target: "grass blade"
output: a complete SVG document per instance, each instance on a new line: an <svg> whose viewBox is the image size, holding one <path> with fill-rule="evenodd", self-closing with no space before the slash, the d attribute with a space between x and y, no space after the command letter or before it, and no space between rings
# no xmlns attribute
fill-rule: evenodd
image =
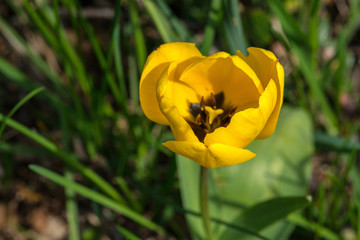
<svg viewBox="0 0 360 240"><path fill-rule="evenodd" d="M326 150L342 152L350 152L354 150L358 153L360 153L360 143L355 142L351 142L351 141L338 136L332 136L327 134L316 132L314 135L316 147L319 149Z"/></svg>
<svg viewBox="0 0 360 240"><path fill-rule="evenodd" d="M121 45L120 40L120 25L116 25L113 34L113 42L114 54L115 64L116 76L117 74L119 88L121 100L121 104L125 112L127 112L127 107L126 103L127 95L126 87L125 78L122 61Z"/></svg>
<svg viewBox="0 0 360 240"><path fill-rule="evenodd" d="M5 21L0 16L0 30L11 44L16 50L20 52L24 52L34 65L47 77L52 81L58 91L62 92L60 85L62 81L61 79L39 55L33 51L26 41ZM5 71L11 73L19 71L14 68L8 69L5 67L0 70ZM6 60L0 60L3 62Z"/></svg>
<svg viewBox="0 0 360 240"><path fill-rule="evenodd" d="M125 202L119 193L109 184L106 181L93 171L79 162L77 161L76 157L66 152L62 151L53 143L34 131L29 129L23 125L9 118L6 123L7 125L23 134L39 144L45 148L59 158L63 162L68 166L78 171L91 181L103 191L117 201L123 203ZM0 121L4 121L5 117L0 113Z"/></svg>
<svg viewBox="0 0 360 240"><path fill-rule="evenodd" d="M2 134L6 124L7 120L12 117L12 116L19 108L33 97L45 89L43 87L39 87L28 94L15 105L12 109L5 117L5 118L2 123L0 127L0 138Z"/></svg>
<svg viewBox="0 0 360 240"><path fill-rule="evenodd" d="M153 230L159 233L163 233L165 232L161 227L139 214L130 209L122 204L107 197L97 192L79 184L72 181L58 174L46 169L36 165L30 165L29 168L33 171L39 174L64 187L69 188L81 195L91 200L117 212L127 217L137 223L151 230Z"/></svg>
<svg viewBox="0 0 360 240"><path fill-rule="evenodd" d="M282 1L276 0L268 0L267 2L270 8L274 14L279 20L284 31L286 36L295 42L299 44L308 46L308 43L307 38L303 32L301 31L300 26L297 20L292 17L286 10Z"/></svg>
<svg viewBox="0 0 360 240"><path fill-rule="evenodd" d="M220 11L222 4L222 0L212 0L210 6L207 25L206 25L204 33L204 38L202 43L200 47L200 51L205 55L207 55L213 43L215 36L216 28L220 19Z"/></svg>
<svg viewBox="0 0 360 240"><path fill-rule="evenodd" d="M145 39L141 28L139 15L137 11L137 6L135 0L129 0L129 8L131 21L134 31L135 45L135 49L137 58L138 68L140 72L141 72L145 64L147 52L145 43Z"/></svg>
<svg viewBox="0 0 360 240"><path fill-rule="evenodd" d="M32 5L27 1L29 0L22 0L23 4L26 10L34 22L45 38L49 43L52 46L57 46L58 41L55 36L54 34L49 27L45 24L47 22L43 20L45 19L41 19L40 15L35 10Z"/></svg>
<svg viewBox="0 0 360 240"><path fill-rule="evenodd" d="M130 240L141 240L141 239L131 232L125 228L119 225L117 225L116 228L124 237L125 239Z"/></svg>
<svg viewBox="0 0 360 240"><path fill-rule="evenodd" d="M224 28L224 32L225 32L224 36L231 54L235 54L238 49L244 54L246 54L246 50L248 45L244 32L240 15L238 4L239 4L237 0L223 0L224 22L223 20Z"/></svg>
<svg viewBox="0 0 360 240"><path fill-rule="evenodd" d="M305 218L297 214L293 214L288 217L288 220L292 223L302 227L306 229L309 229L315 232L321 237L324 239L329 240L340 240L341 238L335 233L331 230L322 226L319 224L315 222L311 222L309 221Z"/></svg>
<svg viewBox="0 0 360 240"><path fill-rule="evenodd" d="M66 209L67 217L69 228L69 239L72 240L80 240L79 221L78 216L79 216L77 204L75 197L75 193L71 188L67 187L65 187L66 203ZM65 174L65 178L72 182L73 179L73 175L70 170L66 170Z"/></svg>
<svg viewBox="0 0 360 240"><path fill-rule="evenodd" d="M300 64L300 68L307 82L314 97L317 101L321 109L326 117L325 125L329 133L333 135L338 132L338 122L337 118L329 104L323 91L320 86L319 82L316 75L312 69L309 62L304 50L299 46L295 44L292 44L292 48L299 60Z"/></svg>
<svg viewBox="0 0 360 240"><path fill-rule="evenodd" d="M193 38L187 29L184 27L176 16L167 5L164 1L165 0L156 0L156 2L161 10L162 10L164 14L169 21L170 23L173 27L180 39L178 40L183 41L190 42L194 42Z"/></svg>
<svg viewBox="0 0 360 240"><path fill-rule="evenodd" d="M164 42L173 42L177 40L177 37L176 37L172 28L168 20L155 3L151 0L144 0L143 2L148 12L161 36Z"/></svg>
<svg viewBox="0 0 360 240"><path fill-rule="evenodd" d="M0 57L0 74L9 80L10 80L21 86L27 90L29 89L33 89L38 87L38 85L37 85L32 82L20 71L4 59Z"/></svg>

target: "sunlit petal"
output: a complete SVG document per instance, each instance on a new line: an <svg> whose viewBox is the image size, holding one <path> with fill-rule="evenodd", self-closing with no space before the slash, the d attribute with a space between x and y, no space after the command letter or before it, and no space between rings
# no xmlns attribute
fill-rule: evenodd
<svg viewBox="0 0 360 240"><path fill-rule="evenodd" d="M202 143L198 142L174 141L169 141L162 144L174 152L196 161L199 164L203 166L208 168L212 168L224 166L229 166L245 162L255 157L256 154L246 149L238 148L222 144L214 144L208 147L207 147Z"/></svg>
<svg viewBox="0 0 360 240"><path fill-rule="evenodd" d="M207 134L204 140L205 145L209 145L217 143L220 143L236 147L243 148L252 142L258 135L262 130L266 123L274 108L276 103L276 99L277 89L275 83L271 80L259 100L259 108L250 108L239 112L234 115L231 120L230 124L226 127L221 127L217 128L214 132Z"/></svg>
<svg viewBox="0 0 360 240"><path fill-rule="evenodd" d="M143 110L145 115L151 120L161 124L169 124L166 118L162 113L157 103L156 92L156 84L161 74L164 70L172 62L176 62L180 63L194 57L203 57L199 51L194 44L190 43L170 43L162 45L156 50L152 52L148 58L143 70L140 82L139 93L141 106Z"/></svg>
<svg viewBox="0 0 360 240"><path fill-rule="evenodd" d="M271 52L263 49L250 47L252 48L248 48L249 56L244 56L241 52L237 51L237 55L246 61L255 72L259 78L262 84L265 88L271 79L273 79L277 87L277 102L273 112L270 117L262 132L259 134L258 138L266 138L272 135L275 130L276 125L283 100L284 78L284 71L282 65L278 61L275 55Z"/></svg>
<svg viewBox="0 0 360 240"><path fill-rule="evenodd" d="M185 141L198 142L198 139L194 133L190 126L180 114L173 102L171 91L168 90L169 85L168 76L168 68L164 70L157 83L157 97L160 109L164 115L167 119L176 139L179 141Z"/></svg>

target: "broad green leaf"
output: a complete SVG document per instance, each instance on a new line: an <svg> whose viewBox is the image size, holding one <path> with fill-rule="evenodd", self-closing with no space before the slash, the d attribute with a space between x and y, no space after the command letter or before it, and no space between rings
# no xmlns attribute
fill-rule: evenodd
<svg viewBox="0 0 360 240"><path fill-rule="evenodd" d="M294 211L301 209L307 206L311 202L304 197L280 197L269 200L260 203L243 211L236 219L235 222L239 225L256 232L260 231L266 227L286 217L286 216ZM229 228L220 239L244 239L246 234L243 235L237 231Z"/></svg>
<svg viewBox="0 0 360 240"><path fill-rule="evenodd" d="M236 225L236 219L241 214L243 209L266 200L276 197L283 196L298 196L307 194L307 186L310 176L310 163L309 158L313 152L313 143L312 126L310 118L304 111L287 107L282 108L276 130L272 137L265 140L256 140L248 148L256 153L257 157L249 161L239 165L217 168L210 171L212 175L210 191L211 204L210 205L210 215L222 221ZM184 208L197 212L200 212L198 195L199 187L199 166L192 161L178 156L177 162L179 174L182 199ZM293 226L287 223L281 222L269 227L259 234L274 240L273 236L282 236L276 239L285 239L290 232ZM203 236L203 229L201 219L189 216L186 217L194 239L197 236ZM213 229L217 236L221 236L227 227L223 225L214 224ZM279 233L288 233L282 235Z"/></svg>
<svg viewBox="0 0 360 240"><path fill-rule="evenodd" d="M268 199L277 196L287 196L306 195L307 187L310 176L310 170L311 168L309 158L313 151L313 140L311 122L308 116L305 112L287 107L282 108L276 130L273 136L265 140L254 141L248 148L258 155L256 158L242 164L230 167L226 167L215 169L214 178L223 185L217 188L218 190L217 194L228 201L241 205L248 206ZM220 216L226 216L227 219L235 219L241 210L233 208L222 208L223 212ZM273 240L277 232L283 232L292 226L277 225L278 231L271 231L270 235L265 234L263 235Z"/></svg>

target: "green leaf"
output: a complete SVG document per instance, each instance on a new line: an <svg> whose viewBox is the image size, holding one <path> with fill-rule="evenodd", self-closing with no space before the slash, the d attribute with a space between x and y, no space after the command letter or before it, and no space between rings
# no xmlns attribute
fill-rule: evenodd
<svg viewBox="0 0 360 240"><path fill-rule="evenodd" d="M257 154L256 158L244 163L237 165L213 169L209 172L212 175L209 192L211 200L210 205L210 216L219 220L236 225L236 219L246 207L280 196L293 196L306 195L311 168L309 158L312 154L314 148L313 143L312 124L310 118L304 111L284 106L281 112L275 133L268 139L255 141L249 146L250 150ZM200 212L199 201L199 166L194 162L183 157L178 157L177 160L183 208L196 212ZM285 222L278 222L259 233L270 239L286 239L293 229L293 225ZM186 218L193 238L204 236L201 219L187 214ZM220 224L213 224L212 228L219 238L227 230L227 226Z"/></svg>
<svg viewBox="0 0 360 240"><path fill-rule="evenodd" d="M51 171L36 165L30 165L29 168L40 175L45 177L58 184L64 187L71 189L75 192L87 198L119 213L127 217L137 223L151 230L153 230L159 233L164 233L164 231L161 227L144 217L138 213L130 209L124 205L105 196L97 192L79 184L71 180Z"/></svg>
<svg viewBox="0 0 360 240"><path fill-rule="evenodd" d="M286 217L286 216L294 211L301 209L309 205L310 201L304 197L279 197L259 203L254 206L249 208L244 211L236 218L235 223L248 229L258 232L270 225ZM246 235L239 234L239 232L229 228L220 239L243 239Z"/></svg>
<svg viewBox="0 0 360 240"><path fill-rule="evenodd" d="M273 136L265 140L254 141L249 147L250 150L257 154L256 158L244 163L230 167L226 167L215 169L214 177L217 182L222 184L220 188L217 188L217 194L230 202L245 206L249 206L276 196L286 196L303 195L307 194L307 187L310 176L311 168L309 158L312 154L313 150L313 138L311 121L308 115L303 111L283 106L279 119L276 130ZM278 230L270 230L269 234L265 231L261 233L272 240L279 232L283 232L292 227L288 224L284 225L280 223L270 228L278 228ZM242 210L231 206L227 208L222 208L223 213L220 215L234 220Z"/></svg>

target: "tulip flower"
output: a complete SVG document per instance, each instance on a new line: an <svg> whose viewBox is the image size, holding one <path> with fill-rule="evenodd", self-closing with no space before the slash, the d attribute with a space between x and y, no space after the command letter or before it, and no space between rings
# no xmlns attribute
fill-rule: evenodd
<svg viewBox="0 0 360 240"><path fill-rule="evenodd" d="M234 56L224 52L219 52L207 57L202 55L194 44L189 43L175 42L162 45L148 56L140 81L140 103L145 115L151 120L160 124L169 125L175 137L175 141L168 141L163 144L172 151L195 161L204 167L209 168L239 164L255 157L256 154L245 148L255 139L263 139L271 136L275 129L283 100L284 74L283 68L272 52L258 48L248 48L249 55L245 56L239 50Z"/></svg>

